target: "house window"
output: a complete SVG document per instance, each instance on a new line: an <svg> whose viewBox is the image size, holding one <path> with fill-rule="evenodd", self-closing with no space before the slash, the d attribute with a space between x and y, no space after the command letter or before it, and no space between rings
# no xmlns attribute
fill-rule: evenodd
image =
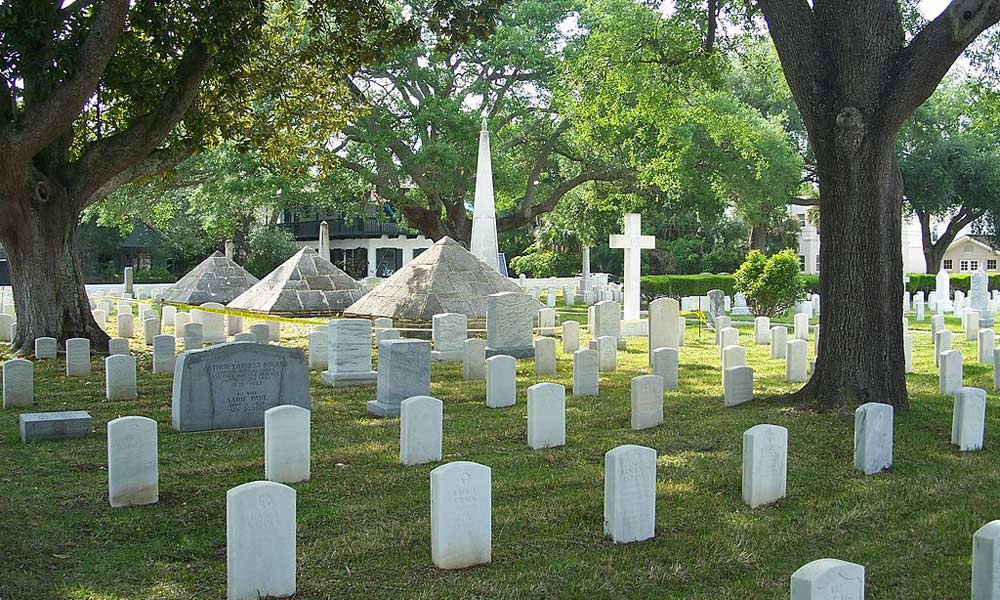
<svg viewBox="0 0 1000 600"><path fill-rule="evenodd" d="M820 269L820 256L818 253L816 256L815 262L815 266L817 273Z"/></svg>
<svg viewBox="0 0 1000 600"><path fill-rule="evenodd" d="M977 260L970 260L970 271L977 271L979 268L979 261Z"/></svg>
<svg viewBox="0 0 1000 600"><path fill-rule="evenodd" d="M943 267L945 270L949 270L949 271L953 269L953 261L950 259L945 259L943 262Z"/></svg>
<svg viewBox="0 0 1000 600"><path fill-rule="evenodd" d="M995 259L988 259L987 262L987 270L992 271L998 270L997 269L997 260Z"/></svg>
<svg viewBox="0 0 1000 600"><path fill-rule="evenodd" d="M963 272L967 272L971 269L969 267L970 265L970 261L966 260L960 260L960 271Z"/></svg>
<svg viewBox="0 0 1000 600"><path fill-rule="evenodd" d="M807 225L807 221L806 214L802 213L797 215L798 218L802 227L804 227Z"/></svg>
<svg viewBox="0 0 1000 600"><path fill-rule="evenodd" d="M805 255L798 255L799 262L800 266L800 271L805 271L806 265L806 259Z"/></svg>

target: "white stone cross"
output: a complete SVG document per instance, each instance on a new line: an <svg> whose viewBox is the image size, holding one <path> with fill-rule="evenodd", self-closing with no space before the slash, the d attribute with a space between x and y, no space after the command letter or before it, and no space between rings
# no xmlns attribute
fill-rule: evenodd
<svg viewBox="0 0 1000 600"><path fill-rule="evenodd" d="M636 213L626 213L625 218L624 230L623 234L614 234L609 237L609 244L611 248L620 248L625 250L624 263L624 275L625 281L623 315L624 321L634 321L639 319L640 292L641 250L655 248L655 237L650 235L641 235L641 215Z"/></svg>

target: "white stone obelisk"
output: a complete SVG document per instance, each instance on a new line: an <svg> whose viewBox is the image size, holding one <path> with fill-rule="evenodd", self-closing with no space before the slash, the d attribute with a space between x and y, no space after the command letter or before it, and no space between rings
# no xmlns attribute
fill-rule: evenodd
<svg viewBox="0 0 1000 600"><path fill-rule="evenodd" d="M640 317L640 298L641 250L655 248L655 236L641 235L641 215L634 213L626 213L625 218L624 230L623 234L610 235L609 242L610 247L624 249L624 285L623 322L638 321Z"/></svg>
<svg viewBox="0 0 1000 600"><path fill-rule="evenodd" d="M582 249L582 270L581 283L580 285L582 293L586 293L590 288L590 247L584 246Z"/></svg>
<svg viewBox="0 0 1000 600"><path fill-rule="evenodd" d="M483 117L478 156L471 243L471 252L478 258L499 273L498 248L495 205L492 174L490 144L486 118Z"/></svg>
<svg viewBox="0 0 1000 600"><path fill-rule="evenodd" d="M330 261L330 246L329 225L325 220L320 223L319 230L319 254L325 261Z"/></svg>
<svg viewBox="0 0 1000 600"><path fill-rule="evenodd" d="M234 242L230 240L225 240L225 256L230 260L234 260L235 254L235 247Z"/></svg>

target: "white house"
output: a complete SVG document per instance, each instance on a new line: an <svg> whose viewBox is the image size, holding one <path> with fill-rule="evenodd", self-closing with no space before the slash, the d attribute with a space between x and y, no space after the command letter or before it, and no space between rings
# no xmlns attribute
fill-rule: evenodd
<svg viewBox="0 0 1000 600"><path fill-rule="evenodd" d="M789 214L799 221L801 229L798 235L798 256L802 272L808 274L818 274L820 269L820 235L819 228L808 222L807 216L810 206L788 205ZM913 218L903 219L902 230L902 248L904 268L904 272L915 273L922 273L926 271L923 253L919 223Z"/></svg>
<svg viewBox="0 0 1000 600"><path fill-rule="evenodd" d="M989 240L985 236L969 235L963 235L956 238L948 248L945 253L942 260L942 268L951 273L972 273L980 268L988 272L997 272L1000 253L990 245Z"/></svg>
<svg viewBox="0 0 1000 600"><path fill-rule="evenodd" d="M319 250L319 238L320 222L327 221L330 233L330 258L333 263L356 279L375 276L384 278L390 275L434 244L424 235L401 226L390 206L373 203L367 206L365 218L346 218L341 214L315 210L310 213L296 213L285 211L279 216L278 225L291 231L299 248L310 246Z"/></svg>

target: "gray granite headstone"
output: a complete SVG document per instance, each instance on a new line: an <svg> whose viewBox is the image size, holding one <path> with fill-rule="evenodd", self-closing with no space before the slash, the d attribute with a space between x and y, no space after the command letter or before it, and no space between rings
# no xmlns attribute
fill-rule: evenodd
<svg viewBox="0 0 1000 600"><path fill-rule="evenodd" d="M717 317L725 315L725 295L723 291L718 289L708 291L709 305L709 321L714 324L716 316Z"/></svg>
<svg viewBox="0 0 1000 600"><path fill-rule="evenodd" d="M264 425L264 411L279 405L295 405L311 409L307 359L302 350L270 345L235 342L222 344L208 348L184 352L177 360L174 373L172 399L172 425L180 432L259 427Z"/></svg>
<svg viewBox="0 0 1000 600"><path fill-rule="evenodd" d="M367 412L377 416L399 416L401 402L411 397L430 395L430 343L422 340L403 339L380 341L378 351L377 400L367 402Z"/></svg>
<svg viewBox="0 0 1000 600"><path fill-rule="evenodd" d="M533 331L534 317L537 311L534 300L528 295L515 292L502 292L487 296L487 344L486 353L488 357L499 355L508 355L517 358L525 358L534 356Z"/></svg>
<svg viewBox="0 0 1000 600"><path fill-rule="evenodd" d="M61 411L59 412L29 413L20 414L18 419L20 434L22 442L41 440L51 440L75 438L89 436L92 430L92 418L86 411Z"/></svg>

